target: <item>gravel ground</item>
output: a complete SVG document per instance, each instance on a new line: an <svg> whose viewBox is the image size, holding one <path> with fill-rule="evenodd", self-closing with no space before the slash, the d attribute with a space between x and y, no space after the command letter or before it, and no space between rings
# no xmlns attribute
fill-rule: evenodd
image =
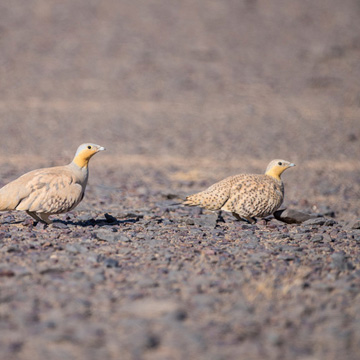
<svg viewBox="0 0 360 360"><path fill-rule="evenodd" d="M61 359L201 359L212 360L243 359L356 360L360 358L360 89L360 8L357 0L311 2L276 0L270 2L248 1L91 1L15 0L0 3L0 187L30 169L69 163L79 143L92 141L108 148L91 160L90 178L85 199L73 212L57 216L49 227L34 223L24 212L4 212L0 214L0 358L12 360ZM217 213L176 205L181 199L229 175L245 172L262 173L272 158L284 158L298 165L282 174L285 184L285 207L314 215L312 219L301 224L286 224L273 218L250 226L224 213L224 222L217 221Z"/></svg>

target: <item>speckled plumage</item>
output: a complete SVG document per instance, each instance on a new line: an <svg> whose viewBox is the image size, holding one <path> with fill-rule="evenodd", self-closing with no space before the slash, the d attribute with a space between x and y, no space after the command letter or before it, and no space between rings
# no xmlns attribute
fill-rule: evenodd
<svg viewBox="0 0 360 360"><path fill-rule="evenodd" d="M83 198L88 178L88 163L90 158L99 151L104 150L104 148L95 144L82 144L79 147L72 162L67 165L41 169L31 171L21 176L0 189L0 211L9 210L21 210L25 211L37 221L41 221L50 224L49 215L63 213L71 210L77 206Z"/></svg>
<svg viewBox="0 0 360 360"><path fill-rule="evenodd" d="M268 166L265 174L243 174L231 176L214 184L207 189L203 191L187 197L184 204L190 206L199 206L209 210L223 210L231 213L238 219L244 219L252 223L254 217L265 217L270 215L279 208L283 201L284 195L284 186L280 176L283 171L295 165L287 161L277 159L270 162Z"/></svg>

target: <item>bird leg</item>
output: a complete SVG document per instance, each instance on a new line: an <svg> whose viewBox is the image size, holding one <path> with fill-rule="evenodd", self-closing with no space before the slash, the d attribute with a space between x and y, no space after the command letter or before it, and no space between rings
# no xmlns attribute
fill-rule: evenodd
<svg viewBox="0 0 360 360"><path fill-rule="evenodd" d="M222 215L222 211L221 210L218 212L218 216L216 220L216 224L219 224L217 223L221 222L225 223L225 221Z"/></svg>
<svg viewBox="0 0 360 360"><path fill-rule="evenodd" d="M42 222L42 220L37 216L35 212L31 212L27 210L26 213L32 217L36 222Z"/></svg>
<svg viewBox="0 0 360 360"><path fill-rule="evenodd" d="M49 225L53 222L49 219L50 214L42 213L41 214L40 212L39 217L43 223L44 223L48 225Z"/></svg>
<svg viewBox="0 0 360 360"><path fill-rule="evenodd" d="M32 217L36 222L40 222L48 225L51 224L51 221L48 219L49 215L43 213L38 215L34 212L28 211L27 209L26 213Z"/></svg>
<svg viewBox="0 0 360 360"><path fill-rule="evenodd" d="M251 223L252 224L253 224L257 223L257 219L254 217L250 217Z"/></svg>
<svg viewBox="0 0 360 360"><path fill-rule="evenodd" d="M251 224L255 224L256 223L256 219L249 216L241 218L237 213L233 212L232 211L232 215L239 221L245 221Z"/></svg>

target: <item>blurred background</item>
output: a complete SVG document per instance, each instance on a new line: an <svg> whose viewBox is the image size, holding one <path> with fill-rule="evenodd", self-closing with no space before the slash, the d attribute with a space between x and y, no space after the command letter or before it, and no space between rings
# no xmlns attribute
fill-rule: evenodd
<svg viewBox="0 0 360 360"><path fill-rule="evenodd" d="M360 186L360 3L356 0L285 1L233 0L185 0L181 1L141 0L124 1L66 0L3 0L0 4L0 177L1 185L33 167L55 165L70 161L78 145L90 141L107 147L107 152L98 156L92 165L94 173L90 183L129 187L135 179L154 189L172 189L193 192L226 176L242 172L263 172L271 158L281 158L295 162L298 166L284 174L288 201L295 206L316 209L330 207L339 218L358 217Z"/></svg>

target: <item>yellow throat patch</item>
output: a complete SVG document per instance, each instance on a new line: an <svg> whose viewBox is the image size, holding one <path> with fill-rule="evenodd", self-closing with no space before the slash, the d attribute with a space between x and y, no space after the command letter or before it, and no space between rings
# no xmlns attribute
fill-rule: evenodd
<svg viewBox="0 0 360 360"><path fill-rule="evenodd" d="M81 168L87 167L90 159L97 151L98 150L93 148L91 149L87 149L87 148L79 152L79 153L73 160L74 163Z"/></svg>

